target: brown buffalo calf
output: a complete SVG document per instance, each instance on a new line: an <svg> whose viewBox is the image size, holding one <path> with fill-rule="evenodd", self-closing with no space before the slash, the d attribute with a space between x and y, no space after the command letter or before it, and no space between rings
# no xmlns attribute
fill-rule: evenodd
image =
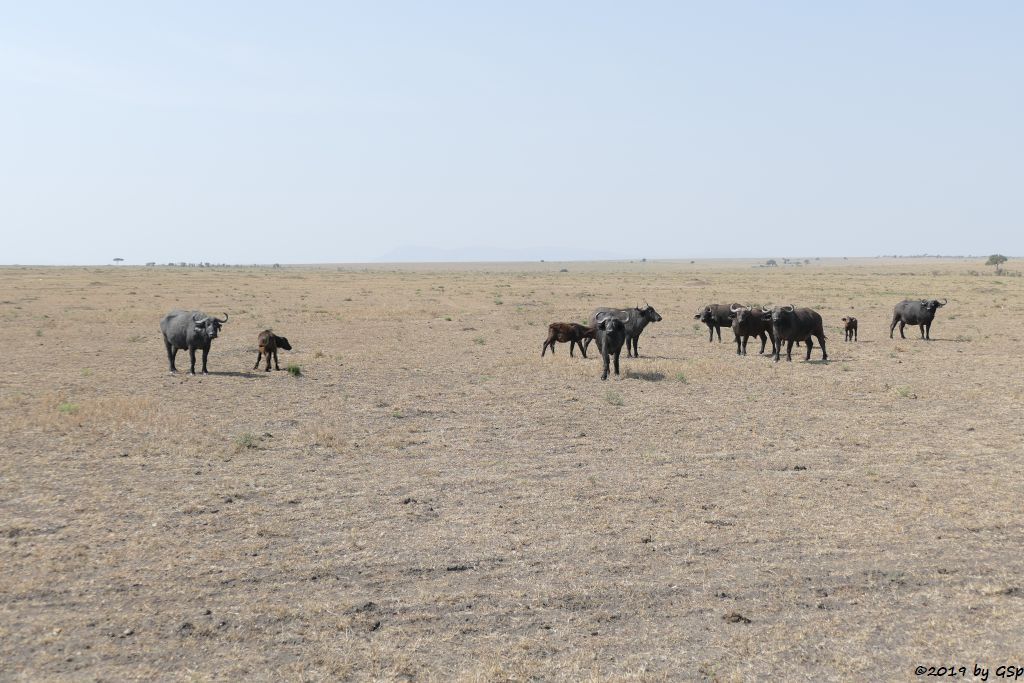
<svg viewBox="0 0 1024 683"><path fill-rule="evenodd" d="M549 346L554 354L555 342L570 343L570 356L574 356L574 348L578 345L584 358L586 358L586 351L582 341L586 339L593 339L597 328L574 323L550 323L548 334L542 348L542 358Z"/></svg>
<svg viewBox="0 0 1024 683"><path fill-rule="evenodd" d="M258 357L253 369L257 369L260 363L261 357L265 357L266 363L265 371L270 372L271 355L273 356L274 364L276 370L280 370L277 353L277 349L292 350L287 338L275 335L269 329L260 333L258 339Z"/></svg>
<svg viewBox="0 0 1024 683"><path fill-rule="evenodd" d="M857 335L858 323L855 317L850 316L842 318L844 325L844 341L857 341Z"/></svg>

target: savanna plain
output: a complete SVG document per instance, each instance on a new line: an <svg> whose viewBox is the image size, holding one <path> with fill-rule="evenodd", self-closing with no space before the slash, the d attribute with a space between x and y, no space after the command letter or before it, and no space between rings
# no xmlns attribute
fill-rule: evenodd
<svg viewBox="0 0 1024 683"><path fill-rule="evenodd" d="M972 259L826 260L769 268L742 261L243 268L0 268L0 415L0 678L7 680L692 680L911 680L916 666L1024 665L1024 375L1024 277L999 276ZM830 358L771 362L752 339L746 356L737 356L729 329L714 343L693 315L701 304L734 302L809 305L824 316ZM548 322L580 322L597 306L631 306L648 301L665 318L645 329L636 359L622 358L622 375L601 382L599 358L569 358L567 344L540 358ZM174 307L231 315L210 353L208 376L169 375L158 321ZM888 337L892 306L903 298L945 298L928 341ZM257 333L270 326L295 348L280 352L281 372L255 371ZM860 320L860 341L844 343L840 319L851 314Z"/></svg>

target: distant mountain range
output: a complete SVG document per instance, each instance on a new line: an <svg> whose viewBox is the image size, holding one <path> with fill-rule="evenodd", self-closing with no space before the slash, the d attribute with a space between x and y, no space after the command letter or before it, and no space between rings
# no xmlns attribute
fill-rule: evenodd
<svg viewBox="0 0 1024 683"><path fill-rule="evenodd" d="M536 261L565 261L608 260L630 258L621 254L594 249L570 247L534 247L510 249L506 248L470 247L449 249L420 246L403 246L389 251L373 260L377 262L459 262L502 261L513 262Z"/></svg>

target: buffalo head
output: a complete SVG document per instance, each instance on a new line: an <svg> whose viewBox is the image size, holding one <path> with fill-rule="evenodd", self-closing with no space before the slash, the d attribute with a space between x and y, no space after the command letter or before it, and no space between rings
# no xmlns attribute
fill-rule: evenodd
<svg viewBox="0 0 1024 683"><path fill-rule="evenodd" d="M645 302L645 304L642 308L638 306L637 309L642 317L647 319L650 322L657 322L662 320L662 316L651 306Z"/></svg>
<svg viewBox="0 0 1024 683"><path fill-rule="evenodd" d="M198 313L193 315L192 320L196 332L204 335L211 340L217 337L222 324L227 322L228 318L227 312L223 320L210 316L204 316Z"/></svg>
<svg viewBox="0 0 1024 683"><path fill-rule="evenodd" d="M291 346L286 337L276 336L275 342L278 348L286 350L292 350Z"/></svg>
<svg viewBox="0 0 1024 683"><path fill-rule="evenodd" d="M948 300L944 298L941 302L937 300L921 300L921 304L924 308L930 312L934 313L938 308L943 306L947 304Z"/></svg>

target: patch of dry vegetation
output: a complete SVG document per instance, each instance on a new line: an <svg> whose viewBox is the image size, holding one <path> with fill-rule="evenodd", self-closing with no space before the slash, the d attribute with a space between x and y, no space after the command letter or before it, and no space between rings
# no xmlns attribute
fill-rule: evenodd
<svg viewBox="0 0 1024 683"><path fill-rule="evenodd" d="M850 260L765 269L746 263L670 263L558 264L256 269L0 268L0 317L6 334L6 371L0 378L0 502L0 677L33 679L220 678L584 679L909 678L915 664L1003 662L1022 652L1024 561L1020 554L1024 394L1018 329L1024 329L1023 279L967 276L964 262ZM826 318L830 363L773 363L755 353L737 358L730 334L712 344L691 316L700 304L732 300L814 306ZM642 335L639 359L622 358L623 375L601 383L599 358L539 357L548 322L581 320L597 305L629 305L646 298L665 317ZM232 314L212 352L207 377L169 376L157 322L175 306ZM905 297L948 296L927 342L887 338L892 304ZM256 333L272 326L296 347L281 356L300 373L251 371ZM861 342L843 343L840 318L858 316Z"/></svg>

